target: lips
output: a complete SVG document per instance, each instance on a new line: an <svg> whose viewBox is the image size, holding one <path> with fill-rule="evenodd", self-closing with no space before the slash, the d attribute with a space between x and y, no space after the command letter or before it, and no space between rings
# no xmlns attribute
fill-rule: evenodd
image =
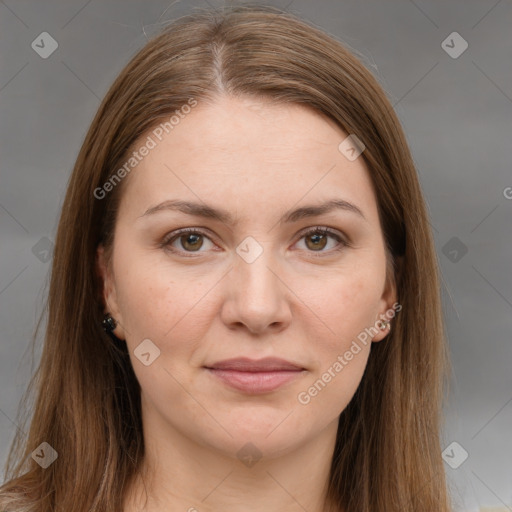
<svg viewBox="0 0 512 512"><path fill-rule="evenodd" d="M238 358L221 361L213 364L206 368L221 370L229 370L245 372L261 372L284 371L292 371L303 370L303 367L280 358L272 358L270 357L258 360L252 360L248 358Z"/></svg>
<svg viewBox="0 0 512 512"><path fill-rule="evenodd" d="M304 368L294 363L282 359L274 358L268 358L257 360L253 360L246 358L236 358L215 363L210 366L205 367L211 375L222 382L229 387L248 394L255 394L268 393L277 389L285 384L294 380L306 373Z"/></svg>

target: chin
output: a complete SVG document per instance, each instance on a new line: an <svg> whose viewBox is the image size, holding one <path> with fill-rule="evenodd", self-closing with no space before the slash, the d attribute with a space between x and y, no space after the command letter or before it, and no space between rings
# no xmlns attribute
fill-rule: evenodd
<svg viewBox="0 0 512 512"><path fill-rule="evenodd" d="M282 410L276 411L269 415L258 415L258 411L253 411L249 414L238 414L236 420L223 422L220 417L218 420L226 429L229 433L222 432L220 436L215 436L215 439L210 439L210 443L217 449L239 458L238 452L255 450L261 456L273 458L293 450L301 441L307 437L307 432L299 429L291 419L293 414L287 417L290 413L291 411ZM302 429L306 426L302 424Z"/></svg>

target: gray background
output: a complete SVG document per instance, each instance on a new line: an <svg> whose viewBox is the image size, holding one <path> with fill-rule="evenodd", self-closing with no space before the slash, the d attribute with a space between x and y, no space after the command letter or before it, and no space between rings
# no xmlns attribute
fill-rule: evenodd
<svg viewBox="0 0 512 512"><path fill-rule="evenodd" d="M333 1L282 0L265 3L289 9L336 36L352 49L376 75L395 107L406 132L428 203L443 277L443 298L454 374L447 406L443 449L455 441L446 453L452 465L461 461L464 449L470 456L456 469L446 466L457 510L474 511L489 505L512 511L512 347L511 224L512 202L511 142L512 98L512 5L510 1ZM33 369L28 347L47 287L51 251L66 184L88 126L111 82L133 55L159 27L157 23L189 12L194 6L208 7L207 2L129 1L110 0L26 1L0 0L1 73L0 78L1 159L0 220L1 237L0 296L0 463L4 462L16 425L17 404ZM57 51L43 60L30 45L45 30L58 42ZM460 56L452 58L441 44L455 30L470 45ZM454 52L461 48L460 41L447 39Z"/></svg>

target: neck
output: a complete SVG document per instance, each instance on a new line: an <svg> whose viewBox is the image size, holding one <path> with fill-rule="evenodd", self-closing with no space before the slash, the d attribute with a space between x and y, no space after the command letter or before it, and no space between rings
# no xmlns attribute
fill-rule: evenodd
<svg viewBox="0 0 512 512"><path fill-rule="evenodd" d="M284 453L258 458L261 454L253 445L245 444L245 457L231 456L215 447L202 445L166 424L150 421L151 429L145 428L145 455L140 470L129 487L125 502L124 512L156 512L172 510L180 510L188 512L212 512L220 510L227 512L253 512L264 510L270 512L297 512L305 510L312 512L338 512L337 507L325 504L327 487L337 428L337 421L331 422L321 434Z"/></svg>

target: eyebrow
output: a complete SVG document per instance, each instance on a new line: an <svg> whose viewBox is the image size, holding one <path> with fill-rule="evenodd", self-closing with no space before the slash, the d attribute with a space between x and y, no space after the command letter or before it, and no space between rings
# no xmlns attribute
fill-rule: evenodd
<svg viewBox="0 0 512 512"><path fill-rule="evenodd" d="M161 211L178 211L187 214L219 221L225 224L235 225L237 221L228 210L212 207L204 203L198 203L180 200L168 200L147 209L139 218L146 217ZM341 210L351 212L366 220L364 215L360 208L353 204L344 200L338 199L332 199L320 204L301 207L285 212L280 219L278 223L289 223L296 222L303 219L322 215L337 210Z"/></svg>

